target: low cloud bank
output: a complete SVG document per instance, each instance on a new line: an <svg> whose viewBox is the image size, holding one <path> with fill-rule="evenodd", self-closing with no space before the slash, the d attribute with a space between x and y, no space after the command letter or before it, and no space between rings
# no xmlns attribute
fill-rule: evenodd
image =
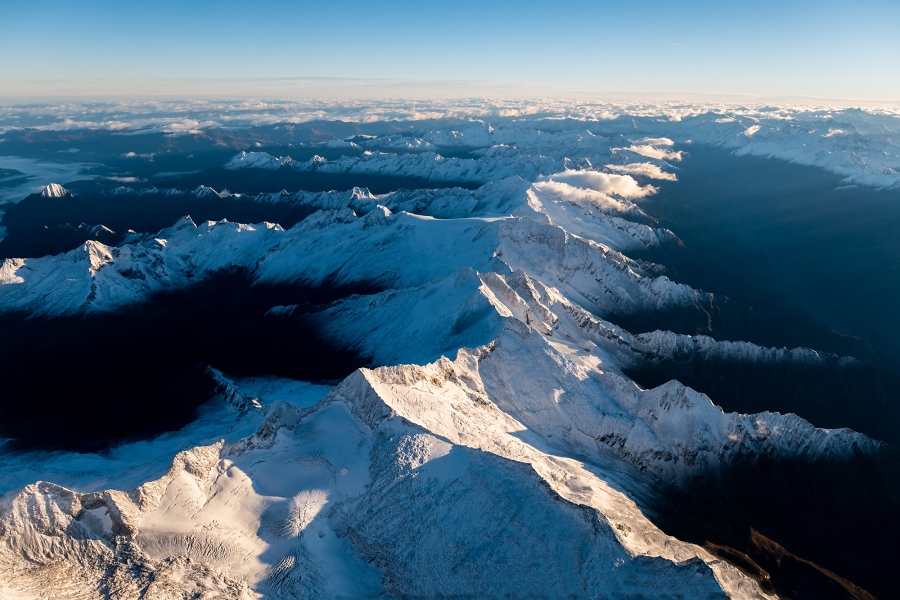
<svg viewBox="0 0 900 600"><path fill-rule="evenodd" d="M607 165L606 168L611 171L618 173L668 181L678 181L675 174L663 171L658 165L650 163L631 163L623 165Z"/></svg>

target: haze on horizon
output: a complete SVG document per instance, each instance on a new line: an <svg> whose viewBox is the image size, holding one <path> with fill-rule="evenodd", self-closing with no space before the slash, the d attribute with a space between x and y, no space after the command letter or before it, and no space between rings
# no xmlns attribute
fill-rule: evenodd
<svg viewBox="0 0 900 600"><path fill-rule="evenodd" d="M355 0L327 3L276 0L257 7L234 0L137 4L97 0L75 3L52 0L39 5L1 0L0 35L0 99L119 96L252 96L356 98L403 97L586 97L626 95L689 97L817 98L900 102L900 3L881 0L811 2L762 0L758 3L697 1L684 5L656 0L594 2L574 0L564 7L548 2L459 1L451 5L399 0L374 3Z"/></svg>

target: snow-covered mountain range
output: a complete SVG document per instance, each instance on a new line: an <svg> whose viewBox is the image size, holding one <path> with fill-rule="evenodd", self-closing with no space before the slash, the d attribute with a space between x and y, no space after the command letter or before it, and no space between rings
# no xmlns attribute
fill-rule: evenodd
<svg viewBox="0 0 900 600"><path fill-rule="evenodd" d="M391 135L373 136L342 142L348 146L366 151L364 156L331 161L318 157L302 162L255 152L242 153L226 164L230 169L251 168L273 169L283 166L301 171L346 172L381 172L428 177L438 180L486 182L514 174L530 178L535 173L554 173L567 156L586 157L597 164L612 153L634 160L678 161L681 153L664 148L674 143L719 146L741 155L766 156L826 169L845 177L846 185L900 187L900 151L896 142L900 119L896 114L855 109L839 110L737 109L733 107L708 107L708 113L696 109L668 114L660 106L658 117L629 117L622 109L603 115L608 120L590 124L589 110L577 118L588 120L584 127L538 120L540 129L519 118L507 119L499 118L451 131L436 129ZM468 148L474 150L475 159L445 158L439 154L443 148ZM647 167L625 166L633 173L649 175ZM422 153L397 161L389 153ZM544 118L558 119L563 113L550 110ZM489 168L475 158L489 158ZM333 141L321 143L323 148L336 146Z"/></svg>
<svg viewBox="0 0 900 600"><path fill-rule="evenodd" d="M678 486L739 461L847 459L880 451L884 444L847 429L818 429L795 414L728 414L707 397L675 381L644 390L626 375L633 364L699 353L748 361L811 364L834 359L809 349L779 349L662 331L634 334L616 324L619 318L709 307L712 295L671 280L655 265L628 257L628 253L677 242L677 233L658 227L641 208L641 200L657 192L653 182L677 180L677 163L687 139L829 167L857 184L896 186L896 157L831 162L829 145L865 129L865 120L820 116L815 127L830 129L813 150L779 142L797 123L776 129L775 118L719 115L714 139L702 115L656 126L636 121L625 146L569 122L543 132L509 123L346 140L364 153L332 160L297 161L260 152L239 152L224 168L382 174L481 185L476 190L448 189L265 194L243 197L248 203L304 205L316 212L288 230L276 223L195 222L188 216L159 232L131 232L115 247L92 240L66 253L38 258L9 258L0 265L0 314L32 318L77 318L149 305L157 294L201 285L223 271L238 269L256 286L366 285L374 292L348 295L315 310L289 303L269 307L266 317L282 324L303 314L331 344L357 352L370 362L336 385L309 385L273 377L235 378L209 367L218 392L190 427L149 441L129 441L101 456L11 454L0 491L0 597L145 598L205 597L248 598L419 597L768 598L772 590L706 548L665 535L649 517L641 500L658 485ZM188 192L150 188L113 190L151 202L162 195L220 197L211 187ZM468 146L473 156L445 159L439 148ZM69 193L54 183L41 195L59 199Z"/></svg>

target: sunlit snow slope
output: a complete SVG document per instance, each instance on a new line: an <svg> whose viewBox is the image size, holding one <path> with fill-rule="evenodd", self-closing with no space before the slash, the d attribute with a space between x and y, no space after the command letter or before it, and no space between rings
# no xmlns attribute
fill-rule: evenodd
<svg viewBox="0 0 900 600"><path fill-rule="evenodd" d="M676 179L678 154L668 139L636 138L632 147L615 152L606 139L573 129L548 135L511 127L498 131L474 124L470 130L440 134L482 148L474 158L446 159L426 148L417 153L372 152L349 158L300 162L259 153L240 153L225 168L382 173L485 184L474 190L275 194L245 198L248 202L305 204L317 212L287 230L274 223L195 222L188 216L159 233L131 233L116 247L93 240L63 255L5 260L0 267L0 312L32 318L79 318L139 307L161 292L198 286L225 270L238 269L259 286L366 285L376 293L352 294L311 311L290 302L269 308L266 317L285 324L303 314L329 342L365 356L372 368L359 368L336 386L314 387L278 378L241 379L208 369L218 393L189 428L148 441L129 441L104 455L10 454L0 498L0 598L335 598L340 597L769 598L756 579L704 549L666 535L649 519L640 500L658 485L676 485L744 459L818 459L878 451L882 444L847 429L818 429L794 414L727 414L707 397L674 381L644 390L625 375L633 363L681 353L686 347L755 360L815 364L825 358L814 350L779 350L661 332L633 335L615 323L621 317L678 312L703 314L716 298L664 277L655 265L628 258L628 253L675 240L642 212L639 200L655 193L654 182ZM594 160L571 161L562 153L571 146ZM449 144L432 131L423 144ZM65 196L65 189L51 185L46 196ZM163 190L143 190L148 203Z"/></svg>

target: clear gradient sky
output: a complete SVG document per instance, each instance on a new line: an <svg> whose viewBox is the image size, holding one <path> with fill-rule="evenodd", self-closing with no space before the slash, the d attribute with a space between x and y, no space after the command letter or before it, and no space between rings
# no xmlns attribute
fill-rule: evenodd
<svg viewBox="0 0 900 600"><path fill-rule="evenodd" d="M772 97L802 96L900 101L900 0L659 1L491 1L424 2L408 0L232 1L157 0L144 2L0 0L0 97L136 95L211 95L301 97L557 96L650 93L682 97L710 94L745 94Z"/></svg>

